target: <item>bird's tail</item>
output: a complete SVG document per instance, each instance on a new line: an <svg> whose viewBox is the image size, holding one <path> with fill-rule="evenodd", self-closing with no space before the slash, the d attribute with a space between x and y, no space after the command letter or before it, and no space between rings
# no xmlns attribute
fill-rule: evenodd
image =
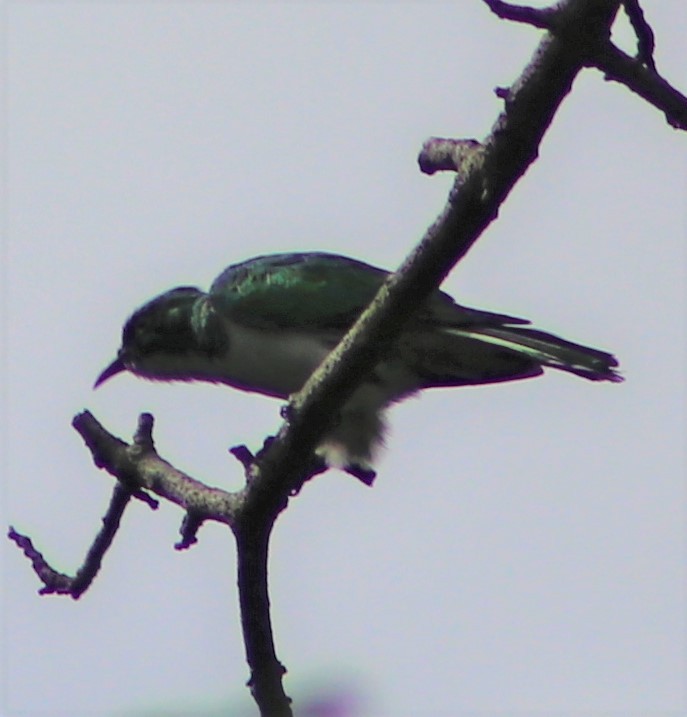
<svg viewBox="0 0 687 717"><path fill-rule="evenodd" d="M618 365L616 358L609 353L568 341L542 331L522 326L482 326L464 329L454 328L449 330L451 334L469 338L514 352L522 357L526 357L537 364L563 370L594 381L606 380L616 382L622 381L623 377L614 370Z"/></svg>

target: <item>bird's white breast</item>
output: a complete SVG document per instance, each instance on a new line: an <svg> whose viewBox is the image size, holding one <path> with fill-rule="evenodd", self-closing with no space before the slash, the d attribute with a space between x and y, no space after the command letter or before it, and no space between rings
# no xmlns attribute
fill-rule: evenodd
<svg viewBox="0 0 687 717"><path fill-rule="evenodd" d="M225 327L229 340L227 352L217 366L224 381L238 388L283 398L300 389L307 379L319 365L333 346L331 338L303 331L283 330L270 331L242 326L225 320Z"/></svg>

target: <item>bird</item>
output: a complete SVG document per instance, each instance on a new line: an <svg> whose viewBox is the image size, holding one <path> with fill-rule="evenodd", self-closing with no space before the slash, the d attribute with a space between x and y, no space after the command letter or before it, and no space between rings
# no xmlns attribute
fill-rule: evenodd
<svg viewBox="0 0 687 717"><path fill-rule="evenodd" d="M208 292L192 286L179 286L157 296L135 311L123 326L121 346L115 359L97 377L95 388L125 370L141 378L160 381L205 381L284 400L300 389L375 296L390 272L355 259L331 253L302 252L264 255L228 266L213 282ZM593 381L622 382L616 358L607 352L568 341L532 327L527 319L460 306L446 293L437 289L412 315L398 339L384 349L383 357L353 392L315 451L326 466L346 470L370 485L375 475L374 464L386 432L385 409L424 389L482 385L531 378L543 373L544 368L558 369Z"/></svg>

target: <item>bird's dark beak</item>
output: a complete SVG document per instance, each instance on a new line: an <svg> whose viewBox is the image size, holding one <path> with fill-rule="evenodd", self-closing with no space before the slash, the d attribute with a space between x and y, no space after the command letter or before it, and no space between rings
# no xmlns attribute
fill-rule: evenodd
<svg viewBox="0 0 687 717"><path fill-rule="evenodd" d="M127 369L120 355L99 375L93 386L94 389L98 387L107 380L118 373L128 370Z"/></svg>

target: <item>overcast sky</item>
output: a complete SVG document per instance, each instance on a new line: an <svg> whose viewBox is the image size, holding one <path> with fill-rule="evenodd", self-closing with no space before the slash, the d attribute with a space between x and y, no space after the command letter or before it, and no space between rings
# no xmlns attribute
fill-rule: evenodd
<svg viewBox="0 0 687 717"><path fill-rule="evenodd" d="M284 686L297 704L342 697L349 717L517 715L685 711L685 337L686 141L656 110L591 69L580 76L542 144L539 159L517 186L493 224L443 286L463 304L530 318L538 327L617 354L626 382L602 385L553 371L536 380L471 389L432 391L391 411L392 430L374 489L334 470L309 483L278 520L271 555L271 586L277 653L289 670ZM446 3L326 2L9 2L5 3L6 157L3 257L2 522L30 534L58 569L74 572L100 523L112 487L69 424L74 414L87 407L115 434L129 440L141 410L155 414L157 447L163 456L201 480L230 489L240 487L243 471L225 449L241 442L253 449L280 426L279 402L217 386L151 384L123 374L93 393L93 380L115 355L124 319L151 296L179 284L206 287L226 265L263 253L314 249L348 254L390 269L397 266L443 207L453 177L421 175L415 157L427 136L484 137L502 107L492 90L515 79L537 45L538 30L497 20L479 0ZM79 600L37 596L38 581L20 552L5 540L2 550L2 715L253 715L238 617L233 537L225 528L207 524L193 550L174 552L182 513L168 504L156 512L133 505L92 589ZM643 7L656 32L658 69L678 88L687 92L687 4L682 0L644 0ZM629 33L621 27L617 41L632 52Z"/></svg>

